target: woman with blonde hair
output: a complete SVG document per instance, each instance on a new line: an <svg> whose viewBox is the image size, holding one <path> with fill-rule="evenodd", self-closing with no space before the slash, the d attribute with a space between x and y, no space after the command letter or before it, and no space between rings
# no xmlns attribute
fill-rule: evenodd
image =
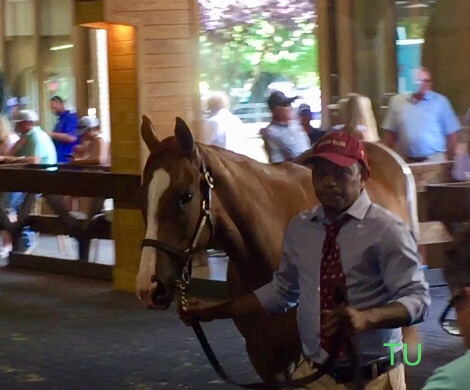
<svg viewBox="0 0 470 390"><path fill-rule="evenodd" d="M18 135L12 130L11 125L9 121L6 116L0 114L0 156L4 156L9 155L10 150L19 139Z"/></svg>
<svg viewBox="0 0 470 390"><path fill-rule="evenodd" d="M11 155L12 149L19 139L18 135L13 131L10 122L6 116L0 114L0 156L7 156ZM2 242L3 248L0 249L0 257L4 257L8 255L12 248L11 237L5 230L1 231ZM8 193L0 193L0 206L4 211L10 208Z"/></svg>
<svg viewBox="0 0 470 390"><path fill-rule="evenodd" d="M376 142L380 141L377 128L377 124L372 107L371 100L367 97L354 93L350 93L346 99L342 99L338 102L338 106L343 125L341 125L341 129L353 134L363 141L372 142Z"/></svg>

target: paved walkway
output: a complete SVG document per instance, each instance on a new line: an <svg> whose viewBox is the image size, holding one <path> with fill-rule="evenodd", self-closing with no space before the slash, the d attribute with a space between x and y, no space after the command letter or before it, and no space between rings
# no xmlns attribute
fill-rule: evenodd
<svg viewBox="0 0 470 390"><path fill-rule="evenodd" d="M134 295L113 291L111 285L107 283L0 268L0 389L14 390L21 389L47 390L64 389L70 390L119 389L141 390L162 389L231 389L235 387L221 383L206 360L190 328L183 326L175 314L174 306L164 313L144 310ZM460 339L449 336L441 331L436 321L445 304L447 297L447 288L441 287L433 290L433 305L431 317L421 326L425 340L422 355L422 363L416 367L410 367L410 390L418 390L435 367L442 365L463 353ZM230 321L218 321L204 326L216 352L227 369L240 381L257 380L244 351L243 340Z"/></svg>

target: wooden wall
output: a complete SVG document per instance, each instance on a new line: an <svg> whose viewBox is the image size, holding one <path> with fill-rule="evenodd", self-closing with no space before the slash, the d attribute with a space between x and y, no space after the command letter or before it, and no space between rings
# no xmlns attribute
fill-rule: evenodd
<svg viewBox="0 0 470 390"><path fill-rule="evenodd" d="M188 122L197 140L199 133L201 117L198 78L198 29L197 0L104 0L100 1L76 1L76 23L95 28L106 28L108 33L109 91L110 101L112 172L140 174L148 154L140 135L141 116L145 114L153 120L159 139L163 139L174 134L175 119L178 115ZM116 263L114 273L115 287L120 290L133 291L140 260L140 245L145 233L140 211L128 210L115 210L113 226Z"/></svg>
<svg viewBox="0 0 470 390"><path fill-rule="evenodd" d="M127 17L137 22L140 36L139 58L140 62L139 67L140 72L139 79L141 113L149 116L155 125L159 138L164 138L173 134L176 116L180 116L186 120L197 137L200 126L199 121L200 115L198 83L198 50L196 50L198 39L197 0L137 0L130 2L126 0L108 0L106 10L109 20L117 17L124 22Z"/></svg>
<svg viewBox="0 0 470 390"><path fill-rule="evenodd" d="M435 11L432 15L426 32L423 50L423 65L431 70L433 77L434 89L448 97L459 116L463 115L470 107L470 71L469 67L470 61L470 0L441 0L437 2Z"/></svg>

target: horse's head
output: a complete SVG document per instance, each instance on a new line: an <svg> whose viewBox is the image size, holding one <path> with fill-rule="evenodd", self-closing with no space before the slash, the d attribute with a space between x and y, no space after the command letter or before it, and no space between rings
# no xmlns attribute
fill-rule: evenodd
<svg viewBox="0 0 470 390"><path fill-rule="evenodd" d="M155 134L151 120L144 115L141 130L142 137L150 152L143 174L141 189L142 199L141 206L146 228L146 232L142 250L140 266L136 281L136 293L149 308L167 309L173 300L176 282L181 276L186 277L190 271L189 254L206 246L211 237L210 205L211 179L205 169L205 165L186 123L180 118L176 118L175 135L160 142Z"/></svg>

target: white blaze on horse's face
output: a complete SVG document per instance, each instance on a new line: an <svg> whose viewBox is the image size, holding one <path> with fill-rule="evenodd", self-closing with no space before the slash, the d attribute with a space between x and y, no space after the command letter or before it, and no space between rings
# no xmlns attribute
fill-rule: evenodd
<svg viewBox="0 0 470 390"><path fill-rule="evenodd" d="M170 187L171 179L169 173L162 169L159 169L154 172L148 187L147 222L145 238L156 240L158 239L158 214L160 201L166 190ZM150 247L144 247L142 251L139 271L136 280L136 292L139 298L143 300L148 305L152 305L151 296L156 287L156 283L152 283L152 277L155 275L157 263L157 249Z"/></svg>

